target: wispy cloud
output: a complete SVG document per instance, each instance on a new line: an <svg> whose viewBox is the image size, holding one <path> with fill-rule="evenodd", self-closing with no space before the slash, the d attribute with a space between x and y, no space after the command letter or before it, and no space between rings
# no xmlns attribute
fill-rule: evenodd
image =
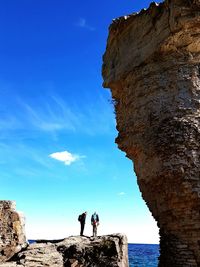
<svg viewBox="0 0 200 267"><path fill-rule="evenodd" d="M86 30L94 31L95 29L95 28L88 24L87 23L85 18L79 18L78 23L77 21L76 26L80 27L81 28L88 29Z"/></svg>
<svg viewBox="0 0 200 267"><path fill-rule="evenodd" d="M13 115L8 115L5 117L0 119L0 130L14 130L22 127L22 126L19 120L17 120L17 118Z"/></svg>
<svg viewBox="0 0 200 267"><path fill-rule="evenodd" d="M62 110L61 112L54 110L54 108L51 108L49 104L47 102L43 109L40 108L38 109L32 107L26 103L24 103L24 106L27 112L27 114L29 118L29 122L30 122L36 127L44 131L54 131L66 129L70 130L74 130L73 122L71 120L73 114L69 111L64 114L63 114Z"/></svg>
<svg viewBox="0 0 200 267"><path fill-rule="evenodd" d="M113 108L109 101L110 95L103 93L92 94L85 92L78 97L68 98L67 94L61 92L61 95L57 94L51 88L50 93L47 89L42 95L38 94L35 98L28 97L22 94L14 94L10 88L9 98L0 91L1 100L0 103L1 116L0 121L0 140L15 141L19 142L27 139L35 139L49 134L52 140L57 140L61 134L71 133L88 135L93 136L98 135L109 135L115 133L115 122ZM83 21L79 24L83 27L88 24ZM92 88L90 88L84 91L90 92ZM68 87L64 89L68 92ZM63 90L56 90L59 92Z"/></svg>
<svg viewBox="0 0 200 267"><path fill-rule="evenodd" d="M46 98L36 106L32 104L26 103L21 101L21 106L23 107L26 124L31 126L36 129L46 132L50 132L55 135L59 132L67 132L82 133L90 135L103 134L108 134L112 132L114 128L115 122L114 117L111 106L105 98L100 95L96 101L95 99L95 104L89 99L82 99L82 103L87 103L87 105L80 105L73 103L68 104L65 100L60 97L56 95L51 95L50 97Z"/></svg>
<svg viewBox="0 0 200 267"><path fill-rule="evenodd" d="M78 156L80 155L73 154L67 151L63 151L61 152L56 152L49 155L49 157L53 158L54 159L62 162L66 165L70 165L74 162L78 160L84 156Z"/></svg>

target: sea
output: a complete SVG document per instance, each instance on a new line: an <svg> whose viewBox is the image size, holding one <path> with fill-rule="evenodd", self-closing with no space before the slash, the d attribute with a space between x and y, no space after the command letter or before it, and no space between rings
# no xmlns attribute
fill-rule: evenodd
<svg viewBox="0 0 200 267"><path fill-rule="evenodd" d="M128 249L129 263L129 267L157 267L158 265L159 249L159 245L155 244L128 244ZM34 240L29 240L29 243L33 243L36 241Z"/></svg>
<svg viewBox="0 0 200 267"><path fill-rule="evenodd" d="M157 267L158 265L159 249L159 245L155 244L128 244L129 263L129 267Z"/></svg>

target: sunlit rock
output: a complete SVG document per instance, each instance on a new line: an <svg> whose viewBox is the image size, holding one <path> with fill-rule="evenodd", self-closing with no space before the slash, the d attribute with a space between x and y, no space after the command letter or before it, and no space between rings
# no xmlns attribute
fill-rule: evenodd
<svg viewBox="0 0 200 267"><path fill-rule="evenodd" d="M26 241L24 225L24 217L22 213L18 213L15 209L15 202L13 201L0 201L0 261L5 261L12 257L14 254L18 252L27 245Z"/></svg>
<svg viewBox="0 0 200 267"><path fill-rule="evenodd" d="M27 249L15 255L15 256L11 261L1 264L0 263L0 267L64 267L62 266L71 267L102 267L100 266L109 267L128 267L128 260L127 241L126 237L120 234L116 234L114 235L110 235L94 238L75 236L64 239L59 241L53 240L42 240L32 244L27 247Z"/></svg>
<svg viewBox="0 0 200 267"><path fill-rule="evenodd" d="M134 161L134 167L141 192L144 199L157 222L160 229L160 238L161 253L159 267L195 267L200 266L200 0L170 0L160 4L152 3L148 10L143 10L139 13L120 18L114 21L110 27L106 51L103 60L103 67L104 87L110 87L116 112L117 127L119 134L116 141L120 149L126 152L127 156Z"/></svg>

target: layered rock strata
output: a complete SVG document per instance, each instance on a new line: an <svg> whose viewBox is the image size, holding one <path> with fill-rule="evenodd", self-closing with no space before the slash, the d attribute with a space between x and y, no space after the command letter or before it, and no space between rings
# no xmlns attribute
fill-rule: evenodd
<svg viewBox="0 0 200 267"><path fill-rule="evenodd" d="M77 237L70 237L58 242L52 241L42 241L34 243L29 245L27 249L15 255L15 257L10 261L6 263L0 264L0 267L49 267L95 267L129 267L128 263L127 240L125 236L118 234L114 235L111 235L94 238L75 236Z"/></svg>
<svg viewBox="0 0 200 267"><path fill-rule="evenodd" d="M18 213L15 209L15 202L11 201L0 201L0 261L5 261L12 257L14 254L18 252L27 245L26 240L24 225L24 218L22 214Z"/></svg>
<svg viewBox="0 0 200 267"><path fill-rule="evenodd" d="M157 222L160 229L160 241L161 253L159 267L195 267L200 266L200 0L169 0L159 4L152 3L148 10L143 10L139 13L117 19L110 26L106 51L104 55L103 71L104 87L109 87L111 90L116 112L117 127L119 134L116 141L120 149L126 152L127 156L134 162L134 167L142 195Z"/></svg>

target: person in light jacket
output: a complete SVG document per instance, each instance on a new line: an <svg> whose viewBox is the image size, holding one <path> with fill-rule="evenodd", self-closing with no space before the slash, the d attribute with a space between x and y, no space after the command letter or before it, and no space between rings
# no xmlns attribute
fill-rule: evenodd
<svg viewBox="0 0 200 267"><path fill-rule="evenodd" d="M95 211L91 218L91 223L93 227L93 237L97 237L97 228L99 224L99 217L97 213Z"/></svg>

